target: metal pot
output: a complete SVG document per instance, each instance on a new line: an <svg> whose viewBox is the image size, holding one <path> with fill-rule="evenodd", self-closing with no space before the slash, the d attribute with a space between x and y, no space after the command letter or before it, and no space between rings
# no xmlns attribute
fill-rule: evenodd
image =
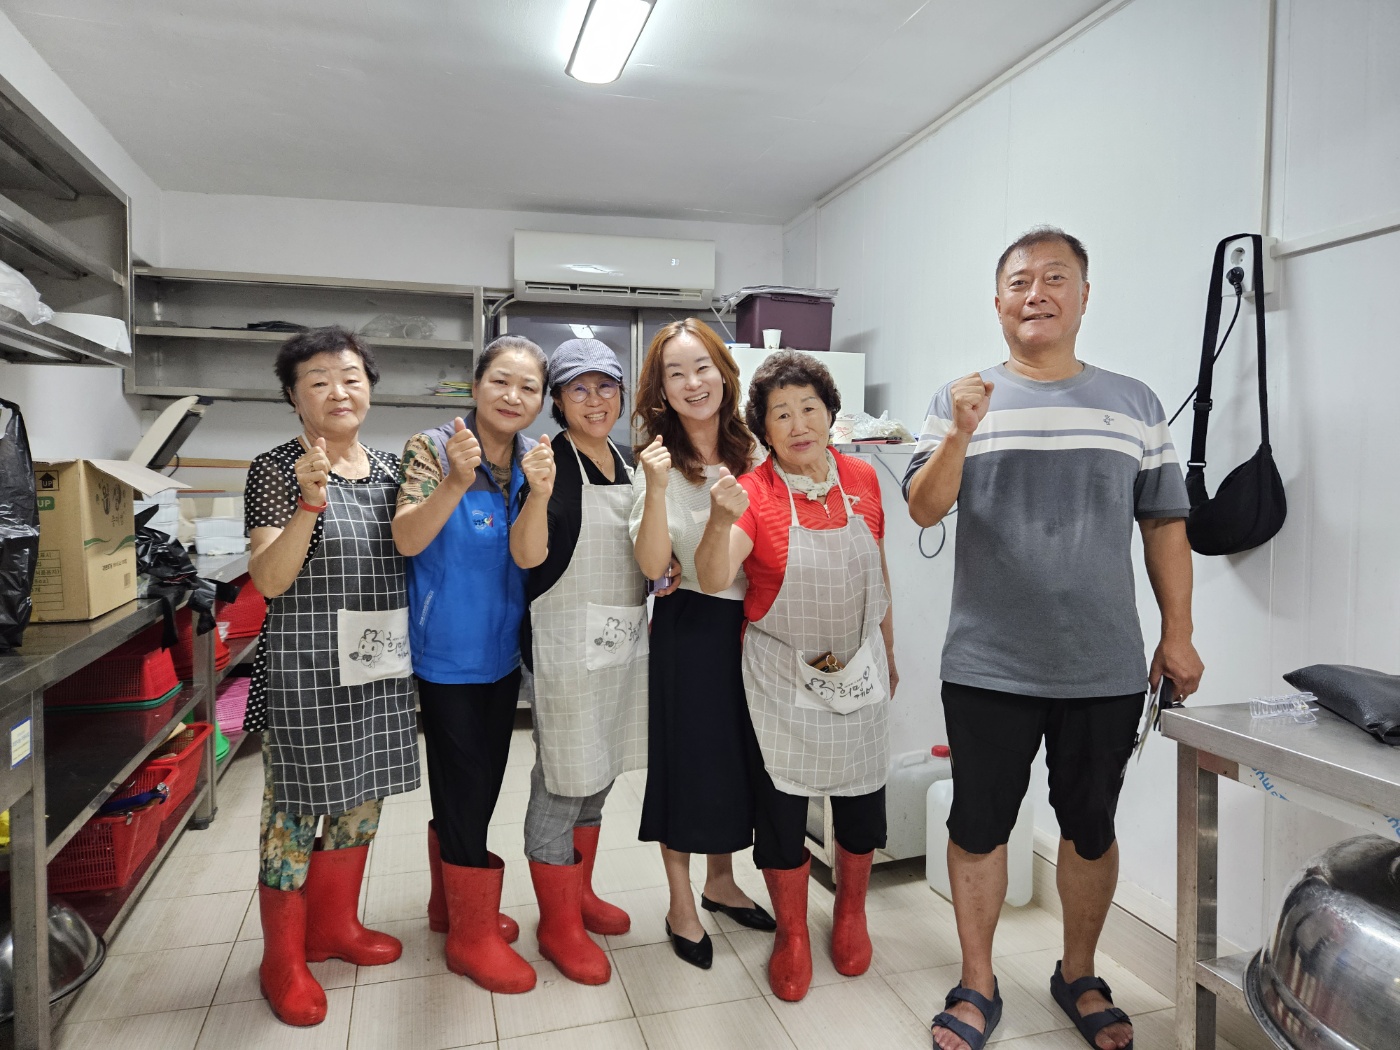
<svg viewBox="0 0 1400 1050"><path fill-rule="evenodd" d="M1272 941L1251 961L1246 978L1246 997L1253 1014L1278 1047L1288 1050L1391 1050L1400 1045L1400 843L1373 834L1340 842L1316 857L1295 877L1286 894Z"/></svg>
<svg viewBox="0 0 1400 1050"><path fill-rule="evenodd" d="M55 1003L77 990L97 972L105 959L105 945L76 911L62 901L52 901L48 909L50 1002ZM14 1011L14 944L8 909L0 924L0 1022L12 1020Z"/></svg>

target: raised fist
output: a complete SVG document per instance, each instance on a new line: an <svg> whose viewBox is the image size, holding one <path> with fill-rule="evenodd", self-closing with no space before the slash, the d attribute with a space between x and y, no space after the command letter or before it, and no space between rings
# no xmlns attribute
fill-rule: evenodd
<svg viewBox="0 0 1400 1050"><path fill-rule="evenodd" d="M302 499L306 502L320 507L326 503L326 488L331 470L325 439L318 437L311 449L302 455L294 464L294 471Z"/></svg>
<svg viewBox="0 0 1400 1050"><path fill-rule="evenodd" d="M454 434L447 440L446 453L449 465L449 476L447 480L464 491L470 487L474 480L474 475L482 460L480 445L474 434L466 427L461 417L455 417L454 422Z"/></svg>
<svg viewBox="0 0 1400 1050"><path fill-rule="evenodd" d="M537 493L541 498L548 499L552 492L555 476L555 460L548 436L542 435L538 444L527 452L521 460L521 467L533 497Z"/></svg>
<svg viewBox="0 0 1400 1050"><path fill-rule="evenodd" d="M648 490L665 490L668 481L671 459L669 452L662 443L661 435L657 435L651 443L638 455L645 474Z"/></svg>
<svg viewBox="0 0 1400 1050"><path fill-rule="evenodd" d="M711 519L718 518L721 522L731 525L738 521L750 504L748 494L726 468L721 466L719 480L710 488L711 504Z"/></svg>
<svg viewBox="0 0 1400 1050"><path fill-rule="evenodd" d="M965 435L971 436L986 416L994 386L992 382L984 382L980 373L972 373L954 382L950 388L954 429Z"/></svg>

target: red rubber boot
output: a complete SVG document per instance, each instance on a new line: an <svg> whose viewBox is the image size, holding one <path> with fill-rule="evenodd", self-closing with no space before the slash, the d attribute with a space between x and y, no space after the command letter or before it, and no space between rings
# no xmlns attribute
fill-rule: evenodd
<svg viewBox="0 0 1400 1050"><path fill-rule="evenodd" d="M763 869L777 924L775 939L769 963L769 980L773 993L783 1001L796 1002L804 998L809 988L812 976L812 964L809 932L807 922L808 882L810 870L810 854L800 867L789 869Z"/></svg>
<svg viewBox="0 0 1400 1050"><path fill-rule="evenodd" d="M541 954L556 966L569 979L581 984L594 985L608 983L612 969L605 953L587 934L582 917L582 894L584 866L576 852L574 865L551 865L530 861L530 871L540 910L537 938Z"/></svg>
<svg viewBox="0 0 1400 1050"><path fill-rule="evenodd" d="M443 886L442 864L438 839L434 821L428 821L428 851L431 888L427 911L430 931L445 933L449 931L449 913ZM498 913L498 923L501 936L508 943L513 943L519 938L519 927L516 921L504 913Z"/></svg>
<svg viewBox="0 0 1400 1050"><path fill-rule="evenodd" d="M489 867L481 868L443 864L442 873L450 928L446 944L447 963L452 972L466 976L488 991L511 994L527 992L536 985L536 972L502 937L498 921L503 879L503 862L498 856L488 853Z"/></svg>
<svg viewBox="0 0 1400 1050"><path fill-rule="evenodd" d="M362 966L387 964L397 960L402 954L401 941L389 935L367 929L358 920L358 904L369 849L367 845L332 850L318 849L312 851L305 886L307 904L306 957L309 962L337 958Z"/></svg>
<svg viewBox="0 0 1400 1050"><path fill-rule="evenodd" d="M302 890L281 890L258 883L259 901L264 947L259 973L261 991L279 1020L288 1025L301 1027L318 1025L326 1018L327 1000L323 989L307 967L305 949L306 923L306 900Z"/></svg>
<svg viewBox="0 0 1400 1050"><path fill-rule="evenodd" d="M584 927L591 933L606 935L618 935L627 933L630 929L630 917L624 910L599 898L592 889L592 877L598 846L600 826L574 827L574 845L582 859L583 872L582 881L582 910Z"/></svg>
<svg viewBox="0 0 1400 1050"><path fill-rule="evenodd" d="M845 976L857 976L866 972L870 966L873 951L866 924L865 905L874 851L864 854L853 854L844 850L838 843L836 847L836 876L837 880L831 948L833 962L837 971Z"/></svg>

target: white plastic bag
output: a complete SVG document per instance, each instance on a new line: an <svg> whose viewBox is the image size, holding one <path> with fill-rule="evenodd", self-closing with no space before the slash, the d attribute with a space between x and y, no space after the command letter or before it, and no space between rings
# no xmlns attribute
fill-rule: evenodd
<svg viewBox="0 0 1400 1050"><path fill-rule="evenodd" d="M25 276L5 263L0 262L0 305L21 314L30 324L36 325L48 322L53 316L53 311L46 305L40 301L39 293Z"/></svg>

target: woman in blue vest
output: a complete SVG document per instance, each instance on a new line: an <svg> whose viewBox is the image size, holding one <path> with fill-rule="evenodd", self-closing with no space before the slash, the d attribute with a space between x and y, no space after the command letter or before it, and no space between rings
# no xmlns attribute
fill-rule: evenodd
<svg viewBox="0 0 1400 1050"><path fill-rule="evenodd" d="M503 860L487 850L487 830L504 777L521 681L519 631L525 609L525 573L510 557L508 532L523 503L521 458L536 443L522 433L535 421L543 402L548 359L536 344L516 335L495 339L479 357L474 376L475 411L410 439L403 455L403 474L393 531L398 550L407 557L411 649L421 708L433 819L428 834L432 890L428 908L430 928L447 934L446 955L449 968L493 992L528 992L537 981L533 968L508 945L518 937L518 924L499 912L503 878Z"/></svg>

